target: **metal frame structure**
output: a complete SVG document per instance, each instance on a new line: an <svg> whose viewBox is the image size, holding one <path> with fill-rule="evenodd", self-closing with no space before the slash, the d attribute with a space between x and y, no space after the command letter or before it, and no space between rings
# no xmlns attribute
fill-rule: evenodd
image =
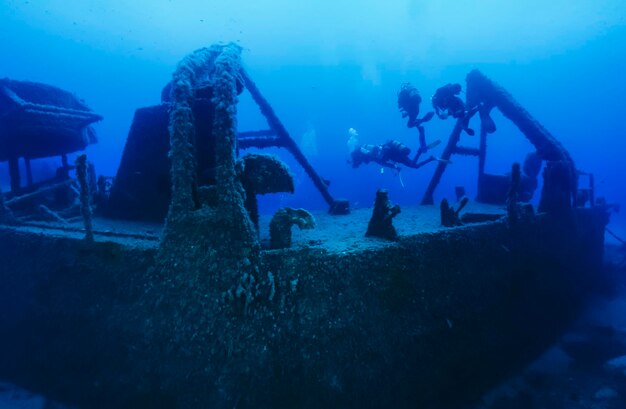
<svg viewBox="0 0 626 409"><path fill-rule="evenodd" d="M517 126L536 149L540 158L549 162L562 162L569 170L569 183L572 194L571 203L575 204L575 196L577 184L577 172L573 160L565 148L503 88L477 70L473 70L466 77L467 86L466 88L467 106L472 107L480 105L490 112L494 108L498 108L503 115ZM477 156L479 160L478 167L478 195L477 200L481 200L481 192L484 181L488 131L481 120L480 139L479 148L459 146L460 138L463 128L463 119L458 119L450 135L442 156L443 161L439 162L421 201L422 206L434 204L433 196L447 166L449 160L453 154Z"/></svg>
<svg viewBox="0 0 626 409"><path fill-rule="evenodd" d="M302 167L329 206L329 212L333 214L345 214L349 212L349 205L347 201L335 199L329 192L327 183L316 171L310 163L292 138L278 117L269 103L261 93L257 86L252 80L243 67L240 72L245 87L251 95L256 104L258 105L262 114L265 118L269 127L267 130L247 131L238 133L238 147L244 149L253 147L257 148L278 147L287 149Z"/></svg>

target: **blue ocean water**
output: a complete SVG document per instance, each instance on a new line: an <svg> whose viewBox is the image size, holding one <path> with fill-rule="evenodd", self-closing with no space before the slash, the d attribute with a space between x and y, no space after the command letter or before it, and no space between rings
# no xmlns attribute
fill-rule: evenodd
<svg viewBox="0 0 626 409"><path fill-rule="evenodd" d="M626 88L626 3L622 0L538 1L453 0L445 2L411 0L381 1L298 1L282 0L238 1L159 0L130 2L119 0L0 0L0 78L43 82L73 91L105 119L95 125L100 142L86 150L98 173L114 177L136 108L158 104L163 86L169 81L178 61L193 50L219 42L235 42L242 46L245 67L318 172L329 181L332 195L348 199L353 207L371 206L377 188L388 188L391 200L403 206L418 205L435 165L398 172L371 164L354 169L349 163L349 128L356 129L360 143L378 144L395 138L415 150L418 146L417 130L408 128L395 103L402 82L412 82L423 95L422 112L430 110L430 97L442 84L458 82L464 86L465 74L476 68L505 88L565 146L581 171L594 173L598 195L610 202L626 204L626 135L624 115ZM489 138L487 169L490 173L507 173L513 164L534 149L518 130L497 112L493 114L499 130ZM261 212L270 213L282 206L326 209L326 204L303 171L286 151L271 150L288 163L296 179L296 193L261 197ZM454 186L463 186L472 199L476 194L477 159L455 156L434 197L454 199ZM244 92L239 105L239 130L264 129L267 125L248 95ZM425 126L428 140L443 140L433 153L440 154L454 124L435 118ZM621 237L626 237L626 208L613 214L610 228ZM35 178L57 167L58 159L35 161ZM8 177L6 163L0 163L0 182L6 191ZM478 136L462 136L463 146L478 146Z"/></svg>
<svg viewBox="0 0 626 409"><path fill-rule="evenodd" d="M348 163L348 128L357 129L360 143L378 144L394 138L417 150L417 130L407 128L397 109L396 96L402 82L412 82L423 96L422 113L430 109L430 96L444 83L464 83L465 75L475 67L503 86L570 151L579 169L596 174L598 196L605 196L609 202L626 202L623 179L626 132L623 125L623 99L626 88L626 55L621 51L626 37L626 4L617 0L565 2L540 2L453 1L446 4L405 0L390 2L295 2L275 0L248 2L150 1L37 1L3 1L0 10L0 49L2 57L0 77L49 83L74 92L105 118L96 127L100 142L87 150L99 173L114 176L135 109L159 103L161 89L168 81L178 61L192 50L215 43L233 41L244 47L244 65L289 131L324 178L330 180L332 195L349 199L353 206L368 206L377 187L389 188L391 199L405 206L418 203L434 168L434 163L418 170L406 169L400 175L371 164L353 170ZM486 171L501 174L533 148L519 132L497 113L493 115L500 130L490 138ZM283 204L324 209L325 204L306 176L285 152L279 153L296 175L296 195L261 198L262 210L270 211ZM464 186L470 197L475 197L477 164L474 158L454 157L435 198L453 197L453 186ZM248 96L243 94L239 109L240 130L261 129L266 125ZM435 119L426 124L427 139L444 141L432 153L440 155L454 122ZM463 135L462 145L476 146L479 138ZM2 172L0 181L7 183L6 172Z"/></svg>

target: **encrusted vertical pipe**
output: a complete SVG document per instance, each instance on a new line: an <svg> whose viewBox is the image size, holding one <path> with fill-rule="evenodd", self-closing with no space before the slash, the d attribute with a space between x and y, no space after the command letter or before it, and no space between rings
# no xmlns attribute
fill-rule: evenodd
<svg viewBox="0 0 626 409"><path fill-rule="evenodd" d="M257 249L258 245L256 229L244 207L245 193L236 170L237 126L237 83L243 81L239 76L241 69L241 48L237 45L231 43L223 48L215 60L212 80L213 94L212 102L215 107L213 121L213 133L215 140L217 196L218 213L229 214L232 231L236 233L231 247L236 246Z"/></svg>
<svg viewBox="0 0 626 409"><path fill-rule="evenodd" d="M0 222L5 223L9 223L14 222L14 218L10 210L6 207L4 199L4 194L0 184Z"/></svg>
<svg viewBox="0 0 626 409"><path fill-rule="evenodd" d="M589 176L589 190L590 194L589 195L589 199L590 207L593 207L595 204L595 184L594 175L590 173Z"/></svg>
<svg viewBox="0 0 626 409"><path fill-rule="evenodd" d="M573 208L573 204L571 198L573 194L571 162L565 160L561 161L547 161L543 171L543 177L544 179L541 196L538 208L538 212L544 212L560 216L568 215Z"/></svg>
<svg viewBox="0 0 626 409"><path fill-rule="evenodd" d="M452 131L447 144L441 157L444 160L438 162L436 169L422 198L421 205L430 205L434 204L434 193L449 162L448 161L456 148L463 130L463 121L462 118L457 120L456 124Z"/></svg>
<svg viewBox="0 0 626 409"><path fill-rule="evenodd" d="M93 195L98 190L97 185L97 176L95 166L92 162L88 162L87 167L87 177L89 188L90 194Z"/></svg>
<svg viewBox="0 0 626 409"><path fill-rule="evenodd" d="M80 188L80 197L81 213L83 218L85 229L85 240L93 242L94 238L92 220L92 210L90 204L90 192L87 174L87 156L84 154L78 156L75 163L76 165L76 173Z"/></svg>
<svg viewBox="0 0 626 409"><path fill-rule="evenodd" d="M219 196L218 200L224 201L235 183L237 177L235 169L235 152L237 140L236 126L236 113L237 95L236 88L237 80L236 76L240 71L240 49L234 45L224 47L216 59L213 80L214 95L212 102L215 107L213 130L215 137L216 171L216 179L218 186Z"/></svg>
<svg viewBox="0 0 626 409"><path fill-rule="evenodd" d="M520 183L521 175L521 171L520 164L516 162L512 166L510 186L507 198L507 210L508 220L510 224L514 224L518 221L519 217L518 204L518 191Z"/></svg>
<svg viewBox="0 0 626 409"><path fill-rule="evenodd" d="M188 59L184 59L180 64L173 76L172 87L172 107L170 113L170 149L169 156L171 160L171 203L168 217L186 211L191 211L194 207L193 194L192 196L194 182L195 162L191 145L195 131L194 126L194 119L192 111L192 102L193 96L192 83L193 71L188 69L185 65Z"/></svg>
<svg viewBox="0 0 626 409"><path fill-rule="evenodd" d="M216 45L198 50L182 60L173 76L171 96L170 127L170 148L172 195L161 245L162 253L166 259L177 250L183 236L190 242L205 242L205 246L216 249L226 261L230 260L227 254L233 254L232 259L248 259L248 254L257 253L259 247L255 229L244 207L244 191L235 169L237 136L236 120L237 87L242 81L239 77L241 47L233 43L225 45ZM194 91L199 85L212 87L213 120L211 133L214 143L216 185L200 190L197 185L197 171L195 147L195 119L192 110L195 96ZM203 206L198 196L209 188L214 196L211 206ZM188 229L192 225L196 227L206 223L206 230L191 234ZM222 234L218 240L214 230L219 223Z"/></svg>
<svg viewBox="0 0 626 409"><path fill-rule="evenodd" d="M25 157L24 160L26 172L27 182L27 186L31 186L33 184L33 180L31 163L30 158Z"/></svg>
<svg viewBox="0 0 626 409"><path fill-rule="evenodd" d="M19 165L19 158L15 157L11 157L8 162L9 162L10 187L11 192L15 193L20 190L21 182L20 172Z"/></svg>
<svg viewBox="0 0 626 409"><path fill-rule="evenodd" d="M167 222L171 222L178 216L199 207L195 200L196 182L196 159L194 153L195 127L192 109L194 98L194 85L215 75L212 80L215 91L221 98L216 104L216 118L219 118L214 125L214 133L218 133L221 129L228 130L226 140L217 137L216 156L221 163L217 163L216 170L218 183L231 183L234 179L234 150L236 142L236 132L231 136L228 132L235 129L236 81L233 73L238 73L240 66L240 48L233 44L224 46L218 45L198 50L181 61L173 75L171 97L172 102L170 114L170 145L172 198ZM209 74L208 70L215 70ZM219 56L218 61L214 60Z"/></svg>
<svg viewBox="0 0 626 409"><path fill-rule="evenodd" d="M481 117L480 137L479 148L479 163L478 170L477 193L477 200L480 201L482 200L484 185L484 179L486 159L487 147L487 136L488 134L486 125Z"/></svg>

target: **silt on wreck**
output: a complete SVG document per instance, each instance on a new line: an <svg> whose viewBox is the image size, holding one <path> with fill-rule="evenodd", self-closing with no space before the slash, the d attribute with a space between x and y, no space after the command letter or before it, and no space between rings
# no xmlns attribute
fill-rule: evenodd
<svg viewBox="0 0 626 409"><path fill-rule="evenodd" d="M167 213L162 232L128 222L108 224L106 217L93 219L93 240L86 240L83 225L20 221L8 200L0 204L0 253L0 377L64 402L88 408L308 408L451 407L479 396L489 386L533 358L557 336L599 281L607 210L604 206L575 207L576 178L574 165L566 150L504 91L477 71L468 74L468 96L500 110L521 128L547 162L539 213L517 203L513 193L505 213L452 227L399 228L397 240L363 239L367 225L358 211L348 215L316 215L318 231L331 224L341 224L353 233L342 246L330 246L322 240L299 240L291 248L267 249L259 239L254 199L263 183L242 177L247 163L237 155L246 146L284 146L307 163L269 106L241 66L240 49L231 43L199 50L182 60L173 76L169 100L162 106L138 111L138 115L156 113L168 131L169 141L157 146L169 150L169 163L164 156L152 158L170 167L170 185L146 193L154 207L143 201L149 219ZM235 104L242 87L257 92L271 131L238 135ZM135 182L123 178L124 168L138 165L125 153L103 215L130 218L114 202L131 203L120 189ZM210 127L212 184L201 183L198 152L203 125ZM312 167L307 170L326 199L332 213L347 213L347 202L334 199ZM248 163L287 177L276 161L251 158ZM457 123L446 149L448 154L469 152L457 146L461 125ZM440 164L422 202L432 202L432 194L446 166ZM438 208L425 206L399 214L408 217L425 212L438 219ZM481 132L481 149L472 152L484 163L487 132ZM274 188L290 190L288 181ZM130 136L125 151L132 152Z"/></svg>

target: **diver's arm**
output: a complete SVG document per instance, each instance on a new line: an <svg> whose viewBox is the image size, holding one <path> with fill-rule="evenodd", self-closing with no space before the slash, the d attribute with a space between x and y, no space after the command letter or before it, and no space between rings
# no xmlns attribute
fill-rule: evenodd
<svg viewBox="0 0 626 409"><path fill-rule="evenodd" d="M417 125L421 125L423 123L430 121L433 117L435 113L433 111L429 111L422 119L418 119L417 121Z"/></svg>
<svg viewBox="0 0 626 409"><path fill-rule="evenodd" d="M438 106L434 106L435 112L436 114L439 118L444 120L448 118L449 115L447 110L444 110L442 109Z"/></svg>

